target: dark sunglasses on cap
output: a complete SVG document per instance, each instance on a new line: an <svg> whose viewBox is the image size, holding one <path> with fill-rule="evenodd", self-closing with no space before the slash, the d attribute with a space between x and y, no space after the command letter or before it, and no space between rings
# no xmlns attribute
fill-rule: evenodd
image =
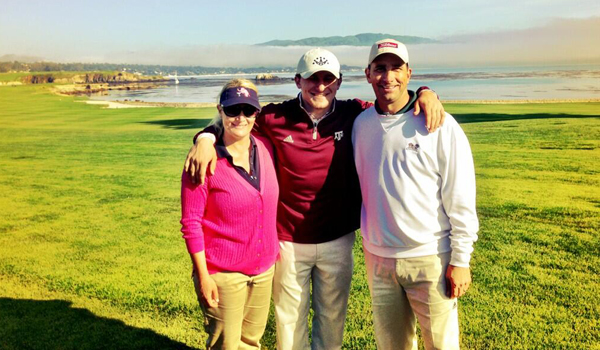
<svg viewBox="0 0 600 350"><path fill-rule="evenodd" d="M226 116L231 117L236 117L240 115L240 113L243 113L246 118L253 118L257 116L258 110L253 106L246 104L238 104L226 107L222 107L222 109Z"/></svg>

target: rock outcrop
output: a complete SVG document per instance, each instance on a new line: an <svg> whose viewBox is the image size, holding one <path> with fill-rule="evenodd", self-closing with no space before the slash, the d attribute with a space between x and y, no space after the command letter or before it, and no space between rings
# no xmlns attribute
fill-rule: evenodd
<svg viewBox="0 0 600 350"><path fill-rule="evenodd" d="M52 73L46 74L40 74L28 75L21 78L21 81L25 84L41 84L46 83L69 84L117 84L136 83L159 82L164 81L166 78L159 76L143 76L124 72L120 72L115 74L95 73L76 74L60 77L61 73L57 75Z"/></svg>
<svg viewBox="0 0 600 350"><path fill-rule="evenodd" d="M260 81L277 79L279 78L270 73L262 73L256 75L255 80Z"/></svg>

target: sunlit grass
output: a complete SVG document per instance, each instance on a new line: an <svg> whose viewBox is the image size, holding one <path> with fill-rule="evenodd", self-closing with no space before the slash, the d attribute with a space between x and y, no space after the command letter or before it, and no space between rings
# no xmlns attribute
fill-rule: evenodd
<svg viewBox="0 0 600 350"><path fill-rule="evenodd" d="M99 334L107 333L107 343L124 348L181 348L185 345L202 349L205 336L190 277L190 262L179 232L179 190L182 164L193 134L213 116L215 110L162 108L108 110L78 102L79 98L49 95L47 86L0 87L0 265L0 348L98 348ZM447 109L458 118L470 140L476 164L479 214L482 227L473 260L474 286L460 302L461 339L464 349L520 348L543 349L590 349L599 346L599 288L600 174L600 103L574 104L498 105L447 105ZM356 267L345 337L345 349L374 349L369 297L359 243L355 247ZM57 327L88 333L95 325L98 331L86 339L73 336L42 337L44 346L34 337ZM274 324L271 317L263 343L267 349L274 349ZM18 314L35 314L45 322L19 324ZM110 335L125 331L132 335L121 339ZM55 300L61 303L40 303L44 300Z"/></svg>

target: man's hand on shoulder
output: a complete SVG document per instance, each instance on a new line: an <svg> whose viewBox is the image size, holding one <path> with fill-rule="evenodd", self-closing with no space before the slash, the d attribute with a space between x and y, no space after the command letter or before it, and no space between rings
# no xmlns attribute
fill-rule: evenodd
<svg viewBox="0 0 600 350"><path fill-rule="evenodd" d="M207 168L210 175L214 174L217 160L216 152L212 140L207 138L199 138L194 146L189 150L184 166L184 170L190 177L193 183L198 184L196 183L204 184L206 176Z"/></svg>
<svg viewBox="0 0 600 350"><path fill-rule="evenodd" d="M439 100L437 95L434 91L430 90L423 90L419 92L419 95L414 107L414 115L418 115L422 110L425 115L426 121L426 126L429 132L432 133L439 127L443 124L445 117L445 113L444 108L442 104Z"/></svg>
<svg viewBox="0 0 600 350"><path fill-rule="evenodd" d="M469 288L471 283L471 277L470 268L466 267L457 267L449 264L446 273L446 293L448 297L453 298L458 298L464 295Z"/></svg>

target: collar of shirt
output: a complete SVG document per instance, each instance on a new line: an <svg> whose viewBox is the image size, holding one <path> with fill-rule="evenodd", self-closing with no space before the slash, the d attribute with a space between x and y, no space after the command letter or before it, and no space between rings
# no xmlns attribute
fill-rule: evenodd
<svg viewBox="0 0 600 350"><path fill-rule="evenodd" d="M328 116L332 114L335 110L336 102L336 98L333 99L331 108L330 109L322 118L318 119L315 118L305 109L303 100L300 92L298 95L299 105L301 109L305 111L305 112L315 124L319 122Z"/></svg>
<svg viewBox="0 0 600 350"><path fill-rule="evenodd" d="M406 105L397 112L395 113L390 113L384 112L380 109L376 100L374 105L378 114L381 115L399 115L404 113L413 108L417 98L417 96L414 91L410 90L408 90L409 98L409 100Z"/></svg>
<svg viewBox="0 0 600 350"><path fill-rule="evenodd" d="M215 148L217 155L218 158L227 158L229 162L233 165L233 158L230 154L226 148L225 144L224 146L223 136L221 135L222 136L217 139L216 145L215 143ZM250 149L251 155L251 159L254 159L253 155L255 154L256 150L256 144L253 136L250 136L251 147Z"/></svg>
<svg viewBox="0 0 600 350"><path fill-rule="evenodd" d="M242 178L246 181L258 191L260 191L260 170L259 157L256 144L253 136L250 136L251 145L249 155L249 162L250 170L248 173L243 167L234 165L233 158L227 150L224 143L222 135L217 141L215 148L218 158L225 158L228 162Z"/></svg>

